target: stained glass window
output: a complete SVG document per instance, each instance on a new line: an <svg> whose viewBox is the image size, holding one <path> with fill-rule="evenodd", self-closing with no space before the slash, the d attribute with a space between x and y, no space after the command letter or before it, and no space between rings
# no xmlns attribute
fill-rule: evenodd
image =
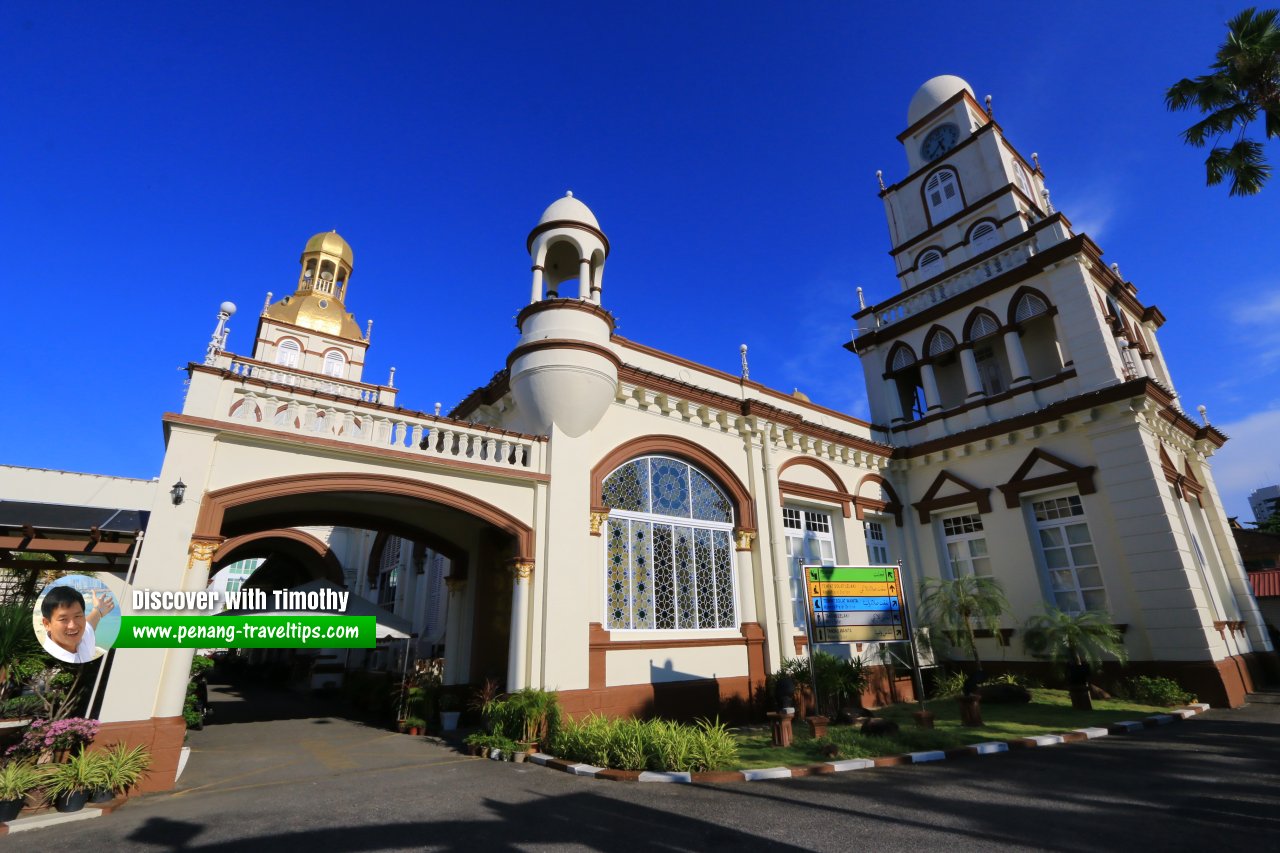
<svg viewBox="0 0 1280 853"><path fill-rule="evenodd" d="M658 456L633 459L610 474L603 483L602 498L611 511L606 527L606 616L609 630L648 629L711 629L736 627L732 539L733 509L725 492L703 473L682 460Z"/></svg>

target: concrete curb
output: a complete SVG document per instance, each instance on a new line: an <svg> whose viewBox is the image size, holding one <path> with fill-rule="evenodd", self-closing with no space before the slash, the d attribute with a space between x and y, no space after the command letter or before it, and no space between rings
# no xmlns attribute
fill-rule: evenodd
<svg viewBox="0 0 1280 853"><path fill-rule="evenodd" d="M1198 703L1163 714L1151 715L1140 720L1111 723L1106 727L1089 727L1051 735L1039 735L1002 741L988 741L947 750L933 750L878 757L873 759L847 759L806 766L763 768L734 771L704 772L663 772L614 770L567 762L542 753L535 753L529 757L529 762L576 775L618 781L689 784L715 784L758 781L832 774L889 766L931 763L955 759L996 755L1015 750L1083 742L1112 735L1133 733L1178 722L1209 710L1208 704Z"/></svg>
<svg viewBox="0 0 1280 853"><path fill-rule="evenodd" d="M51 826L97 818L115 811L127 802L127 798L118 798L108 802L97 804L88 804L80 810L75 812L61 813L51 809L16 819L7 823L0 823L0 836L32 830L40 829Z"/></svg>

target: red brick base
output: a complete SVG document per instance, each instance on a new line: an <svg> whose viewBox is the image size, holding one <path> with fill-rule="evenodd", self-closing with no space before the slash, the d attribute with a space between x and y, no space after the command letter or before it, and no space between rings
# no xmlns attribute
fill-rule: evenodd
<svg viewBox="0 0 1280 853"><path fill-rule="evenodd" d="M141 793L170 790L175 786L178 764L186 732L185 720L180 716L134 721L102 723L91 749L96 750L105 749L117 743L123 743L129 746L143 745L150 751L152 760L150 768L136 790Z"/></svg>

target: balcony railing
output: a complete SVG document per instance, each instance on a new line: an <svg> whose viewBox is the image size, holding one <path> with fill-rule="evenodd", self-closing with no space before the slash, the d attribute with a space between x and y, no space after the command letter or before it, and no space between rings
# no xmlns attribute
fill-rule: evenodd
<svg viewBox="0 0 1280 853"><path fill-rule="evenodd" d="M343 397L363 402L376 403L382 402L379 386L347 381L303 371L281 365L275 365L238 356L230 356L229 370L236 375L281 385Z"/></svg>

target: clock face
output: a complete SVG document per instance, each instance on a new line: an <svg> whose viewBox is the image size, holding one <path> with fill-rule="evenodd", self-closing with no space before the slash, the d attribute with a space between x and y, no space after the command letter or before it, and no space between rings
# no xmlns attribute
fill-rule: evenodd
<svg viewBox="0 0 1280 853"><path fill-rule="evenodd" d="M921 148L922 157L927 161L932 161L940 157L953 148L959 140L959 130L956 125L948 123L939 126L930 131L923 141Z"/></svg>

